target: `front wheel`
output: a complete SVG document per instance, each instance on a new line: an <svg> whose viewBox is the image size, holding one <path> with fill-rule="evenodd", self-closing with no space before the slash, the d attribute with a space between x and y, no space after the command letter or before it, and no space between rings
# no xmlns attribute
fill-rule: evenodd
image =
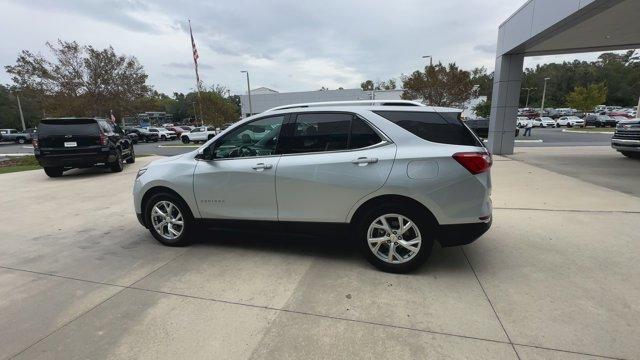
<svg viewBox="0 0 640 360"><path fill-rule="evenodd" d="M640 159L640 152L628 152L624 151L626 152L621 152L622 154L623 155L629 158L636 159Z"/></svg>
<svg viewBox="0 0 640 360"><path fill-rule="evenodd" d="M183 144L189 144L190 142L189 138L185 136L181 138Z"/></svg>
<svg viewBox="0 0 640 360"><path fill-rule="evenodd" d="M405 206L390 204L374 208L362 217L356 228L357 235L363 254L370 263L382 271L396 273L405 273L415 270L429 258L433 245L436 226L420 211L409 209Z"/></svg>
<svg viewBox="0 0 640 360"><path fill-rule="evenodd" d="M27 140L23 138L19 138L17 142L20 144L24 144L26 141Z"/></svg>
<svg viewBox="0 0 640 360"><path fill-rule="evenodd" d="M168 246L184 246L190 244L190 234L194 225L193 218L188 208L182 200L171 194L160 193L153 196L147 203L145 210L145 221L150 232L161 244Z"/></svg>

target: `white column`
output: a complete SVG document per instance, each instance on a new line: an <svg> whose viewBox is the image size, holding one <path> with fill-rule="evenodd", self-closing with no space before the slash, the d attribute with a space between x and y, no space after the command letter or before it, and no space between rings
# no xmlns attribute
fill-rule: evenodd
<svg viewBox="0 0 640 360"><path fill-rule="evenodd" d="M496 58L489 127L488 149L492 154L505 155L512 154L514 147L517 110L518 109L524 56L523 54L514 54L512 55L503 55Z"/></svg>

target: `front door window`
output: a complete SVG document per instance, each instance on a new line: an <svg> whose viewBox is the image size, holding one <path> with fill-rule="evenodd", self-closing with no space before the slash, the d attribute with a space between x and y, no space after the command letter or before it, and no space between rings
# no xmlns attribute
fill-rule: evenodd
<svg viewBox="0 0 640 360"><path fill-rule="evenodd" d="M245 157L268 156L275 154L281 129L284 121L284 115L277 116L260 119L243 125L235 129L215 144L213 155L214 159L238 158Z"/></svg>

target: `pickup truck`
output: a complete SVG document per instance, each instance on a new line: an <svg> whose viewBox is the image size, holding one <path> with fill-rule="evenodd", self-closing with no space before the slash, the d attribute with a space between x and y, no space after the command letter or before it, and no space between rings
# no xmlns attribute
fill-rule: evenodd
<svg viewBox="0 0 640 360"><path fill-rule="evenodd" d="M181 139L184 144L187 144L191 142L197 143L198 142L205 142L214 137L217 133L215 127L206 126L202 126L204 127L199 127L195 128L189 132L186 132L181 135Z"/></svg>
<svg viewBox="0 0 640 360"><path fill-rule="evenodd" d="M15 129L0 129L0 141L11 141L16 143L23 144L29 142L31 142L32 138L32 133L19 131Z"/></svg>
<svg viewBox="0 0 640 360"><path fill-rule="evenodd" d="M632 119L628 120L623 120L618 122L615 132L611 140L611 147L625 156L631 158L640 159L640 119Z"/></svg>

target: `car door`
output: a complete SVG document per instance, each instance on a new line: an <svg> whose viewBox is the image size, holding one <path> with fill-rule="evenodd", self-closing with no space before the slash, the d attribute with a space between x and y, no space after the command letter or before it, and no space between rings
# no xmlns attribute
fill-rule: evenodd
<svg viewBox="0 0 640 360"><path fill-rule="evenodd" d="M277 220L277 207L275 189L275 172L280 156L277 150L280 134L286 115L278 115L258 119L240 126L214 142L205 149L202 160L198 161L194 174L194 191L201 217L215 219L270 220Z"/></svg>
<svg viewBox="0 0 640 360"><path fill-rule="evenodd" d="M283 136L281 149L283 153L276 171L276 191L278 202L278 219L283 221L344 222L350 209L362 198L383 186L391 170L396 150L396 146L366 121L355 114L329 112L297 113L294 120Z"/></svg>

